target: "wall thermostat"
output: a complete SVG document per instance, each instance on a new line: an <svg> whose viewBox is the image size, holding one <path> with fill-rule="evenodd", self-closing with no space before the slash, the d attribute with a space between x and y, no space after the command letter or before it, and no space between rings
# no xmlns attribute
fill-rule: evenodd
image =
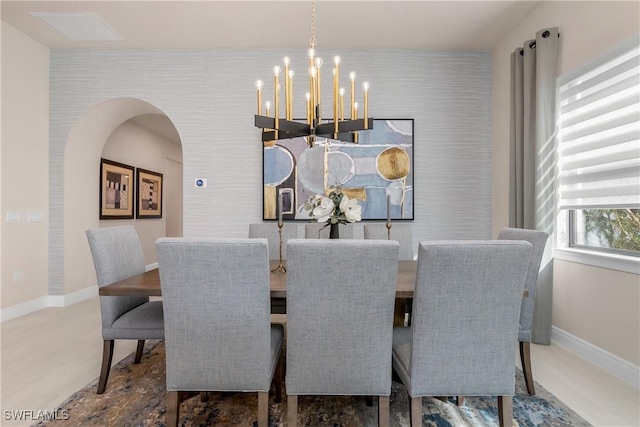
<svg viewBox="0 0 640 427"><path fill-rule="evenodd" d="M194 186L197 188L206 188L207 186L207 179L205 178L196 178L194 181Z"/></svg>

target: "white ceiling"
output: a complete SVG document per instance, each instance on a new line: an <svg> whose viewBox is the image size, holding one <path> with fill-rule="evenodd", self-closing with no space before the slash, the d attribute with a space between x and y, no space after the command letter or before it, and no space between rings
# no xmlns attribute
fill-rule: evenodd
<svg viewBox="0 0 640 427"><path fill-rule="evenodd" d="M233 48L307 48L309 43L311 15L311 0L270 1L249 1L245 0L225 1L208 0L194 1L1 1L1 19L42 43L53 48L141 48L178 49ZM316 35L319 50L330 48L450 49L489 50L541 1L416 1L316 0ZM95 12L123 37L124 41L100 42L69 42L28 12Z"/></svg>
<svg viewBox="0 0 640 427"><path fill-rule="evenodd" d="M81 49L196 49L223 48L308 48L311 34L311 0L259 1L236 0L232 1L209 0L191 1L33 1L29 0L11 1L1 0L0 16L2 20L50 48ZM520 22L541 1L418 1L316 0L316 35L318 52L333 48L348 49L433 49L490 50L500 39ZM125 39L121 41L99 42L71 42L33 16L29 12L79 13L94 12ZM179 144L179 137L172 123L164 115L144 115L133 119L137 124Z"/></svg>

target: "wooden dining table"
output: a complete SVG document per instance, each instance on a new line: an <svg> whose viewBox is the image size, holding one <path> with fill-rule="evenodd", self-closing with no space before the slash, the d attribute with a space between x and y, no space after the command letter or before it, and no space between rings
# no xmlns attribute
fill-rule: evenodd
<svg viewBox="0 0 640 427"><path fill-rule="evenodd" d="M99 288L99 295L104 296L161 296L162 294L158 269L153 269L137 275L127 278ZM400 261L398 267L398 272L396 284L396 299L412 298L414 289L417 266L417 261ZM286 298L286 273L275 272L271 272L269 276L270 278L270 294L272 298ZM269 269L273 269L278 266L278 261L272 261Z"/></svg>
<svg viewBox="0 0 640 427"><path fill-rule="evenodd" d="M99 296L140 296L157 297L162 295L159 274L159 270L156 268L99 288ZM396 285L396 298L394 320L394 326L405 326L405 298L413 298L417 268L417 261L399 261ZM287 291L286 284L286 273L274 271L279 263L273 260L270 264L270 297L275 298L286 298ZM526 288L523 293L523 297L529 296Z"/></svg>

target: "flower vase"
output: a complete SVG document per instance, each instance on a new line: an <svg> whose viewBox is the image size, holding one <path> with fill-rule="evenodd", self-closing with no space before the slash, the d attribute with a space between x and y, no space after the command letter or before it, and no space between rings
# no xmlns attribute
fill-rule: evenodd
<svg viewBox="0 0 640 427"><path fill-rule="evenodd" d="M331 224L330 227L330 231L329 238L332 239L339 239L339 224L337 223L335 224Z"/></svg>

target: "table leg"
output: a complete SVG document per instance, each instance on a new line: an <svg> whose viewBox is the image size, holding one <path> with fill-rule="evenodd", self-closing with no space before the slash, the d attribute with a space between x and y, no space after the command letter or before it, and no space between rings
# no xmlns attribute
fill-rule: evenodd
<svg viewBox="0 0 640 427"><path fill-rule="evenodd" d="M394 321L392 325L401 327L405 326L405 298L396 298L395 300Z"/></svg>

